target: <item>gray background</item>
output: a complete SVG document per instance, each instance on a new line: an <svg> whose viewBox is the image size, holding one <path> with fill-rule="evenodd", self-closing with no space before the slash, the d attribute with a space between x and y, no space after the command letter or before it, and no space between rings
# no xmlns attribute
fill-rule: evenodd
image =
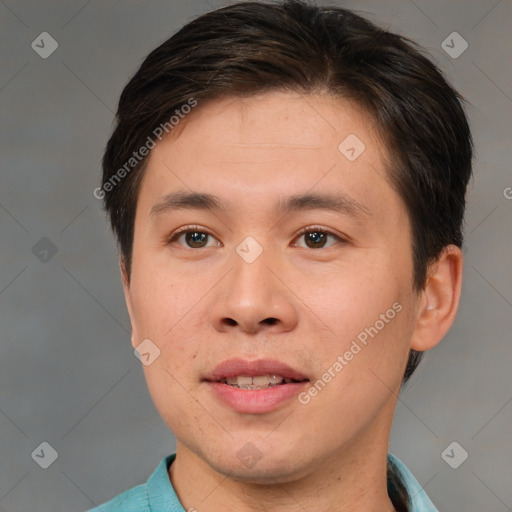
<svg viewBox="0 0 512 512"><path fill-rule="evenodd" d="M119 273L116 248L100 205L91 192L98 184L102 151L110 133L118 95L147 53L193 17L226 3L213 1L68 1L4 0L0 2L0 96L1 142L0 233L0 511L81 512L146 479L163 456L174 451L174 439L151 403L139 362L133 355ZM358 1L337 3L368 12L369 18L424 45L471 104L469 114L476 142L475 178L469 194L465 249L465 283L457 321L441 345L431 351L400 396L389 450L402 458L441 511L512 511L511 472L511 310L510 233L512 181L509 164L512 111L510 26L512 10L511 1ZM33 40L45 30L58 41L58 50L45 60L30 47ZM440 45L453 30L461 34L470 46L457 60L450 57ZM441 457L442 451L455 440L470 454L458 469L452 469ZM58 452L58 459L47 469L42 469L30 455L45 440ZM49 238L58 252L41 253L50 246L42 238Z"/></svg>

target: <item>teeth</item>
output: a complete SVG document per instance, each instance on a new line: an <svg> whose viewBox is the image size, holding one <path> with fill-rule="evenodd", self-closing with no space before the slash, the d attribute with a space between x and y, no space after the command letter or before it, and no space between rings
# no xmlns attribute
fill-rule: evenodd
<svg viewBox="0 0 512 512"><path fill-rule="evenodd" d="M279 384L282 382L283 378L279 376L273 375L269 378L271 384Z"/></svg>
<svg viewBox="0 0 512 512"><path fill-rule="evenodd" d="M262 375L253 377L247 376L229 377L224 380L228 385L245 389L261 389L271 387L285 383L290 383L294 380L277 375Z"/></svg>
<svg viewBox="0 0 512 512"><path fill-rule="evenodd" d="M256 376L252 378L252 384L259 387L268 387L270 379L269 375L265 375L261 376Z"/></svg>
<svg viewBox="0 0 512 512"><path fill-rule="evenodd" d="M249 376L238 376L237 379L237 383L239 387L252 385L253 383L253 378Z"/></svg>

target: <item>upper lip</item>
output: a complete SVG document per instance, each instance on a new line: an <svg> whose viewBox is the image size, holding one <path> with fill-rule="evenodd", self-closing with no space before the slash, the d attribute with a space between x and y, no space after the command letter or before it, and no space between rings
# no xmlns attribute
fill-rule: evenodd
<svg viewBox="0 0 512 512"><path fill-rule="evenodd" d="M309 380L305 375L286 364L276 360L263 359L251 361L239 358L235 358L226 360L217 365L204 379L212 382L218 382L224 379L240 376L249 376L251 377L265 375L276 375L295 380Z"/></svg>

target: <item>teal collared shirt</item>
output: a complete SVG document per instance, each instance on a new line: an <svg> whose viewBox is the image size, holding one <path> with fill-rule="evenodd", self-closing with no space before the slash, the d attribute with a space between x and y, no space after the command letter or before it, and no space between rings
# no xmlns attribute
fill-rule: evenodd
<svg viewBox="0 0 512 512"><path fill-rule="evenodd" d="M168 468L175 458L175 454L171 454L163 459L145 484L141 484L126 491L108 502L87 512L186 512L179 500L168 476ZM411 512L438 512L433 504L407 467L395 456L388 454L388 492L396 508L400 511L400 506L395 502L405 491L407 503L404 510Z"/></svg>

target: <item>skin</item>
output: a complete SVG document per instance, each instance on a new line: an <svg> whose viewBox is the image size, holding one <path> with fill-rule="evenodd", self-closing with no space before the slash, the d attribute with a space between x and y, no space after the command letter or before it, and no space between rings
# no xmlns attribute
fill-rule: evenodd
<svg viewBox="0 0 512 512"><path fill-rule="evenodd" d="M144 369L149 391L160 414L177 438L177 456L168 473L184 508L210 512L227 511L394 511L386 489L386 457L393 413L410 349L429 350L441 340L454 320L460 296L463 254L456 246L448 246L429 272L428 285L420 292L414 291L410 222L403 203L386 176L387 149L374 130L375 123L355 105L327 94L303 95L287 92L271 92L245 98L228 98L200 104L178 128L152 150L137 202L131 275L120 261L134 347L149 337L162 353ZM402 309L307 405L294 398L266 414L237 414L219 401L202 378L220 362L236 356L251 360L269 358L282 361L316 381L346 352L357 335L372 325L396 302ZM276 214L273 209L277 199L307 192L337 192L361 203L368 211L359 217L343 212L315 209ZM216 194L228 204L228 210L179 209L150 216L150 209L167 194L180 190ZM351 133L365 143L365 151L354 161L349 161L337 147ZM249 235L264 249L252 264L241 258L235 248ZM200 246L194 246L184 235L170 243L173 232L185 226L212 235ZM249 442L256 446L262 456L251 468L242 464L236 454ZM312 245L300 231L311 226L336 234Z"/></svg>

